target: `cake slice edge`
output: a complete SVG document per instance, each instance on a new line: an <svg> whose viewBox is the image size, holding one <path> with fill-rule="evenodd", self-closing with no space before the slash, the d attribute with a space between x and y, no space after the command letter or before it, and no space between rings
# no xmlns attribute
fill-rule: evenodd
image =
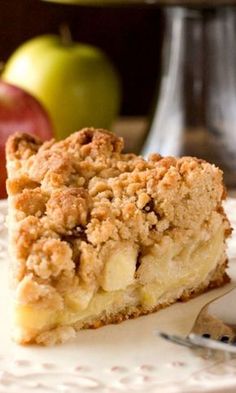
<svg viewBox="0 0 236 393"><path fill-rule="evenodd" d="M35 342L46 345L67 340L78 330L85 327L96 327L109 323L115 323L133 317L149 313L166 306L178 300L186 300L208 289L228 283L229 279L225 272L227 261L225 250L225 237L230 234L230 225L221 206L222 200L225 196L221 172L211 165L196 159L187 158L173 161L162 159L156 156L152 157L147 165L145 160L132 155L125 157L119 150L121 143L119 139L106 132L103 140L103 131L99 130L85 131L83 130L71 136L66 142L47 142L43 144L36 139L23 135L18 134L8 142L7 152L9 180L8 185L10 210L9 215L9 225L13 262L13 266L17 265L15 299L17 306L15 310L15 340L21 343ZM70 174L73 169L67 167L68 156L64 154L69 145L71 151L72 163L79 159L80 167L87 165L87 157L92 158L93 165L97 168L102 160L103 167L102 171L115 166L119 167L116 176L106 178L105 185L113 194L113 199L119 200L123 221L128 205L133 203L133 215L136 207L139 220L145 219L145 224L148 214L149 226L154 226L156 232L160 232L157 243L161 244L162 236L171 238L171 247L175 248L175 243L184 234L194 238L193 255L197 254L198 246L203 246L208 242L209 249L213 248L209 241L214 234L222 246L216 253L214 261L210 263L210 270L205 272L194 285L178 286L171 291L165 290L160 296L159 301L153 294L152 288L158 281L158 266L155 271L156 277L156 282L149 282L151 273L146 273L155 257L151 259L150 254L142 255L141 262L143 269L135 262L129 269L129 274L133 273L133 280L126 279L127 283L125 288L109 286L108 273L105 280L102 276L107 269L103 266L98 275L98 287L89 292L85 284L86 275L80 266L87 263L77 262L81 284L79 295L83 298L83 292L85 287L85 298L91 296L88 302L92 310L99 307L99 302L96 298L104 296L105 304L111 304L110 309L106 306L100 313L87 316L80 302L76 303L76 287L73 296L67 296L64 288L60 289L60 274L51 271L42 278L42 272L36 269L29 261L30 257L25 249L33 247L40 239L31 235L27 237L27 232L32 232L43 221L44 234L40 233L39 237L44 238L47 230L47 241L54 239L54 248L59 247L58 259L63 255L68 260L67 265L61 272L61 280L65 278L65 273L75 276L76 267L72 255L75 251L70 243L73 239L65 240L70 230L64 233L60 225L55 226L50 217L51 211L48 206L58 204L58 214L64 213L65 206L61 206L60 195L70 198L81 208L77 218L76 226L86 228L86 241L79 239L79 252L83 253L85 247L87 256L90 244L105 258L107 267L107 250L103 254L104 242L99 243L94 240L94 225L86 218L83 226L80 222L85 209L80 207L84 203L92 205L89 213L91 218L98 205L104 203L98 194L104 191L99 191L94 195L94 190L89 184L93 183L94 175L87 179L84 174L85 181L86 197L74 185L65 183L64 171ZM205 199L209 205L206 218L207 224L202 221L202 226L191 227L191 216L186 208L183 229L181 225L181 209L174 205L176 214L172 219L170 208L174 202L174 198L171 194L172 186L175 193L177 189L176 183L184 181L185 187L189 187L184 197L189 205L194 202L195 195L187 195L189 190L200 174L194 174L197 169L206 165L200 175L206 177L204 186L210 196L206 180L212 179L212 198L216 200L211 204L210 197ZM142 192L129 195L123 190L122 198L127 197L127 203L121 204L120 197L116 197L116 180L120 184L122 176L126 175L127 183L134 184L138 173L150 172L150 177L143 182ZM142 201L149 186L152 192L156 186L158 203L162 206L161 214L155 211L149 200L146 206L154 211L156 217L151 217L149 209L143 212ZM118 246L124 246L124 250L129 250L129 244L134 242L125 239L128 235L122 232L126 229L121 226L122 231L117 241ZM135 241L135 247L130 252L130 260L140 257L135 249L141 236L139 232ZM177 254L183 254L187 252L184 246L174 254L174 261L181 266L181 261ZM51 314L52 303L48 300L47 289L55 302L56 312ZM44 310L40 315L46 315L47 324L41 326L43 317L35 318L40 314L40 310ZM205 231L206 240L196 237L199 230ZM150 240L146 238L143 249L148 250ZM126 269L124 262L119 262L119 257L113 265L118 263ZM156 185L149 184L156 179L153 174L159 177ZM161 231L162 227L168 225L165 220L171 223L168 228ZM86 135L88 142L84 144L82 133ZM191 267L186 256L186 270ZM38 211L31 206L36 200ZM43 166L47 167L46 172L40 175ZM113 213L113 205L105 204ZM115 255L114 239L111 248ZM62 184L54 181L62 177ZM99 138L94 138L95 132L99 132ZM135 161L131 170L129 161ZM198 196L204 200L204 191ZM151 289L145 293L145 288L149 285ZM169 257L170 267L172 262L173 255ZM101 177L96 175L99 179L99 184L101 189ZM191 209L194 218L194 203ZM166 192L168 198L162 200ZM76 286L74 276L72 285ZM210 235L206 234L208 226ZM108 237L107 244L112 242ZM219 228L219 238L216 233ZM140 298L144 299L140 305ZM132 198L137 198L131 203ZM109 300L114 296L114 301ZM62 154L62 160L58 159ZM202 219L200 211L198 215ZM165 244L162 250L166 250ZM157 250L157 256L161 251ZM59 298L55 293L59 292ZM166 274L164 269L162 275ZM87 150L85 155L83 150Z"/></svg>

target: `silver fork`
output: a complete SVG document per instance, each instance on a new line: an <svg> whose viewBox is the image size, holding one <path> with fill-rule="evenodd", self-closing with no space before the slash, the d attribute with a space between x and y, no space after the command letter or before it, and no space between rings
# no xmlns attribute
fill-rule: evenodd
<svg viewBox="0 0 236 393"><path fill-rule="evenodd" d="M203 347L215 350L222 350L236 354L236 288L233 288L227 293L206 304L201 310L197 317L189 334L187 337L183 337L165 333L159 331L158 335L165 339L175 343L193 348Z"/></svg>

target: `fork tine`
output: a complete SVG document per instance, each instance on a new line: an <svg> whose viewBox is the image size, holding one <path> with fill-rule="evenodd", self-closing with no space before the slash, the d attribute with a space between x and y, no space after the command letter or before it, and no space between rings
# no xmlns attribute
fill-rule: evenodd
<svg viewBox="0 0 236 393"><path fill-rule="evenodd" d="M190 333L193 333L199 336L203 336L210 338L214 340L224 341L230 342L234 342L236 337L236 314L233 312L236 299L236 291L235 286L223 295L216 298L205 305L200 311L195 321Z"/></svg>
<svg viewBox="0 0 236 393"><path fill-rule="evenodd" d="M185 346L190 347L194 346L192 344L187 337L183 337L175 335L171 335L163 332L157 332L158 335L163 338L174 343Z"/></svg>
<svg viewBox="0 0 236 393"><path fill-rule="evenodd" d="M229 340L229 341L233 341L235 336L235 329L214 316L209 314L207 309L203 309L199 314L192 329L191 333L195 334L199 336L205 336L206 338L206 334L211 338L215 340L219 340L222 338L220 337L228 336Z"/></svg>
<svg viewBox="0 0 236 393"><path fill-rule="evenodd" d="M183 337L166 333L160 332L157 333L160 337L177 344L185 346L193 349L200 348L204 348L209 350L220 351L224 352L226 354L236 354L236 314L233 312L236 299L236 285L223 295L219 296L213 300L212 300L203 306L194 322L193 326L190 333L187 337Z"/></svg>
<svg viewBox="0 0 236 393"><path fill-rule="evenodd" d="M213 350L217 350L236 354L236 346L232 345L233 344L228 344L200 336L192 333L187 337L182 337L177 335L173 335L162 332L157 332L157 335L163 338L164 339L180 345L188 347L194 349L199 348L203 348Z"/></svg>

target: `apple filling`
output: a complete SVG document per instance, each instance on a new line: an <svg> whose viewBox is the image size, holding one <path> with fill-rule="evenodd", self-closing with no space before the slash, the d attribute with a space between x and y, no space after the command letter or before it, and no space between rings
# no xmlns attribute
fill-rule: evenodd
<svg viewBox="0 0 236 393"><path fill-rule="evenodd" d="M58 311L51 308L43 309L36 305L30 305L14 304L14 323L18 327L17 334L22 338L27 331L35 334L60 326L73 325L81 327L105 315L109 317L132 307L140 307L144 310L152 310L163 303L172 302L182 294L184 290L189 290L196 288L209 279L209 275L223 259L224 253L224 229L221 225L208 240L203 241L200 235L195 237L182 247L172 241L168 244L163 244L162 250L166 251L160 256L155 246L151 249L149 254L142 257L140 264L137 270L137 249L127 245L113 253L106 261L101 277L99 289L94 293L78 286L78 292L67 293L64 298L64 308Z"/></svg>

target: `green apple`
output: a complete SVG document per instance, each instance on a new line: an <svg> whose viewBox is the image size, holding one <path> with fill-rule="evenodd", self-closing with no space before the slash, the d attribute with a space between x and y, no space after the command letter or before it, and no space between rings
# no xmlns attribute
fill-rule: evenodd
<svg viewBox="0 0 236 393"><path fill-rule="evenodd" d="M52 119L57 138L62 138L83 127L90 126L108 128L118 113L120 105L120 83L117 73L109 60L102 51L92 46L69 41L65 42L59 35L46 35L30 39L16 50L6 63L2 76L3 80L22 87L36 97L44 106Z"/></svg>

